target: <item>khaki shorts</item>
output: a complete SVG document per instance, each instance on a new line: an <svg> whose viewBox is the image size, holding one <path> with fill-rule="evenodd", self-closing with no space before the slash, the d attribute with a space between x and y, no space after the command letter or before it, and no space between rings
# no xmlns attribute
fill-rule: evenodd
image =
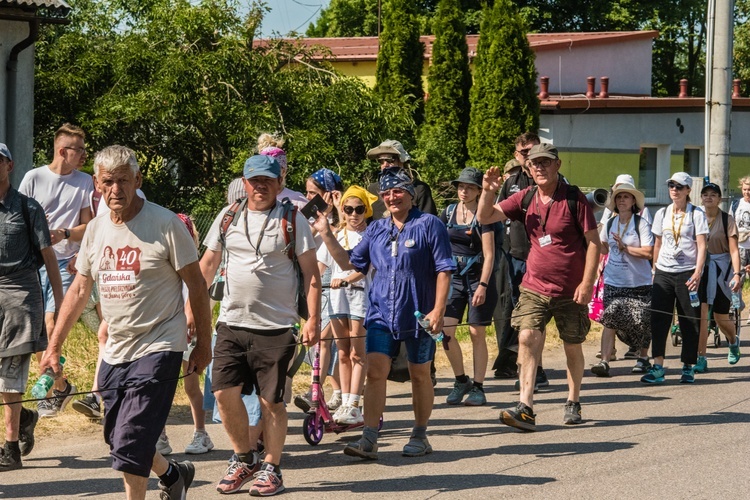
<svg viewBox="0 0 750 500"><path fill-rule="evenodd" d="M548 297L520 286L520 298L512 313L511 325L519 331L526 330L535 330L544 331L548 322L554 317L560 338L566 343L573 344L580 344L584 342L590 328L590 320L588 316L588 306L575 303L572 297Z"/></svg>

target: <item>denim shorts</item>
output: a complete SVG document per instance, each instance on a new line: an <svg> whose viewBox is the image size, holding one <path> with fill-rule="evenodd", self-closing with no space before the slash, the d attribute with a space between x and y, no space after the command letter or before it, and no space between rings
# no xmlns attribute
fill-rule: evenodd
<svg viewBox="0 0 750 500"><path fill-rule="evenodd" d="M420 333L418 337L409 337L403 340L395 340L390 330L378 325L373 325L367 329L366 344L366 350L367 354L374 353L380 353L392 357L397 354L400 343L403 342L406 347L408 361L413 364L423 364L434 360L436 349L436 343L427 333Z"/></svg>
<svg viewBox="0 0 750 500"><path fill-rule="evenodd" d="M51 284L49 282L48 275L46 271L46 267L42 266L39 270L44 301L45 301L45 313L54 313L55 309L54 296ZM57 260L61 277L63 294L65 294L75 278L75 274L68 273L67 266L70 259Z"/></svg>

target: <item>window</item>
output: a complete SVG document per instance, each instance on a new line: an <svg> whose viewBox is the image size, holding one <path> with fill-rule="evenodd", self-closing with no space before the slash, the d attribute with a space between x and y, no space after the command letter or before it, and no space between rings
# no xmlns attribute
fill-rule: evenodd
<svg viewBox="0 0 750 500"><path fill-rule="evenodd" d="M687 173L693 177L700 177L700 173L701 153L700 149L692 148L685 148L684 152L683 165L683 171Z"/></svg>
<svg viewBox="0 0 750 500"><path fill-rule="evenodd" d="M652 198L656 197L657 165L658 148L654 147L642 147L640 150L638 188L644 193L646 198Z"/></svg>

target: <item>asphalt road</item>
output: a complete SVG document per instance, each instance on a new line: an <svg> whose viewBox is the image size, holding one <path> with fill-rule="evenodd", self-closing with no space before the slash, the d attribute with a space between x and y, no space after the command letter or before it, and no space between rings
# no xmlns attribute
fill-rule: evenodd
<svg viewBox="0 0 750 500"><path fill-rule="evenodd" d="M678 384L680 365L676 351L670 345L666 385L644 387L630 371L633 361L615 361L610 379L595 378L587 369L582 396L584 424L573 427L561 425L566 397L565 362L561 346L547 351L544 357L552 385L536 395L537 433L522 433L499 423L498 414L518 397L511 380L487 380L488 405L481 407L450 407L443 402L453 384L449 372L440 372L435 407L427 434L436 452L423 458L404 458L400 452L408 438L412 423L409 384L392 384L389 388L388 406L380 441L380 459L373 463L344 456L341 448L359 433L326 434L319 446L309 446L301 436L302 412L291 407L289 433L282 465L287 498L441 498L648 498L742 498L750 486L748 443L750 439L750 355L733 367L726 363L726 342L720 349L709 348L709 373L697 376L695 385ZM78 436L63 433L39 440L23 469L0 474L0 498L124 498L120 475L110 468L108 449L99 435ZM193 457L197 470L189 498L220 498L214 486L222 476L231 450L220 424L207 426L217 448L210 453ZM174 449L183 449L192 435L192 425L169 421L168 432ZM597 348L585 345L587 363L594 364ZM158 498L155 479L150 480L148 498ZM172 457L183 461L186 456L175 452Z"/></svg>

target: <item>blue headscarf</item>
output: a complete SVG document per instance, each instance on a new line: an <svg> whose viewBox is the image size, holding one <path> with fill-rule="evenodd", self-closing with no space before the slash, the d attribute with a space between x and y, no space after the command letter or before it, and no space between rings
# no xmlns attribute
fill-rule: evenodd
<svg viewBox="0 0 750 500"><path fill-rule="evenodd" d="M412 198L416 197L412 179L409 176L403 169L396 169L392 168L390 169L385 169L382 173L379 180L379 191L384 192L396 188L405 190L410 194Z"/></svg>
<svg viewBox="0 0 750 500"><path fill-rule="evenodd" d="M326 168L322 168L313 173L311 176L326 192L337 191L343 191L343 185L341 177L331 170Z"/></svg>

